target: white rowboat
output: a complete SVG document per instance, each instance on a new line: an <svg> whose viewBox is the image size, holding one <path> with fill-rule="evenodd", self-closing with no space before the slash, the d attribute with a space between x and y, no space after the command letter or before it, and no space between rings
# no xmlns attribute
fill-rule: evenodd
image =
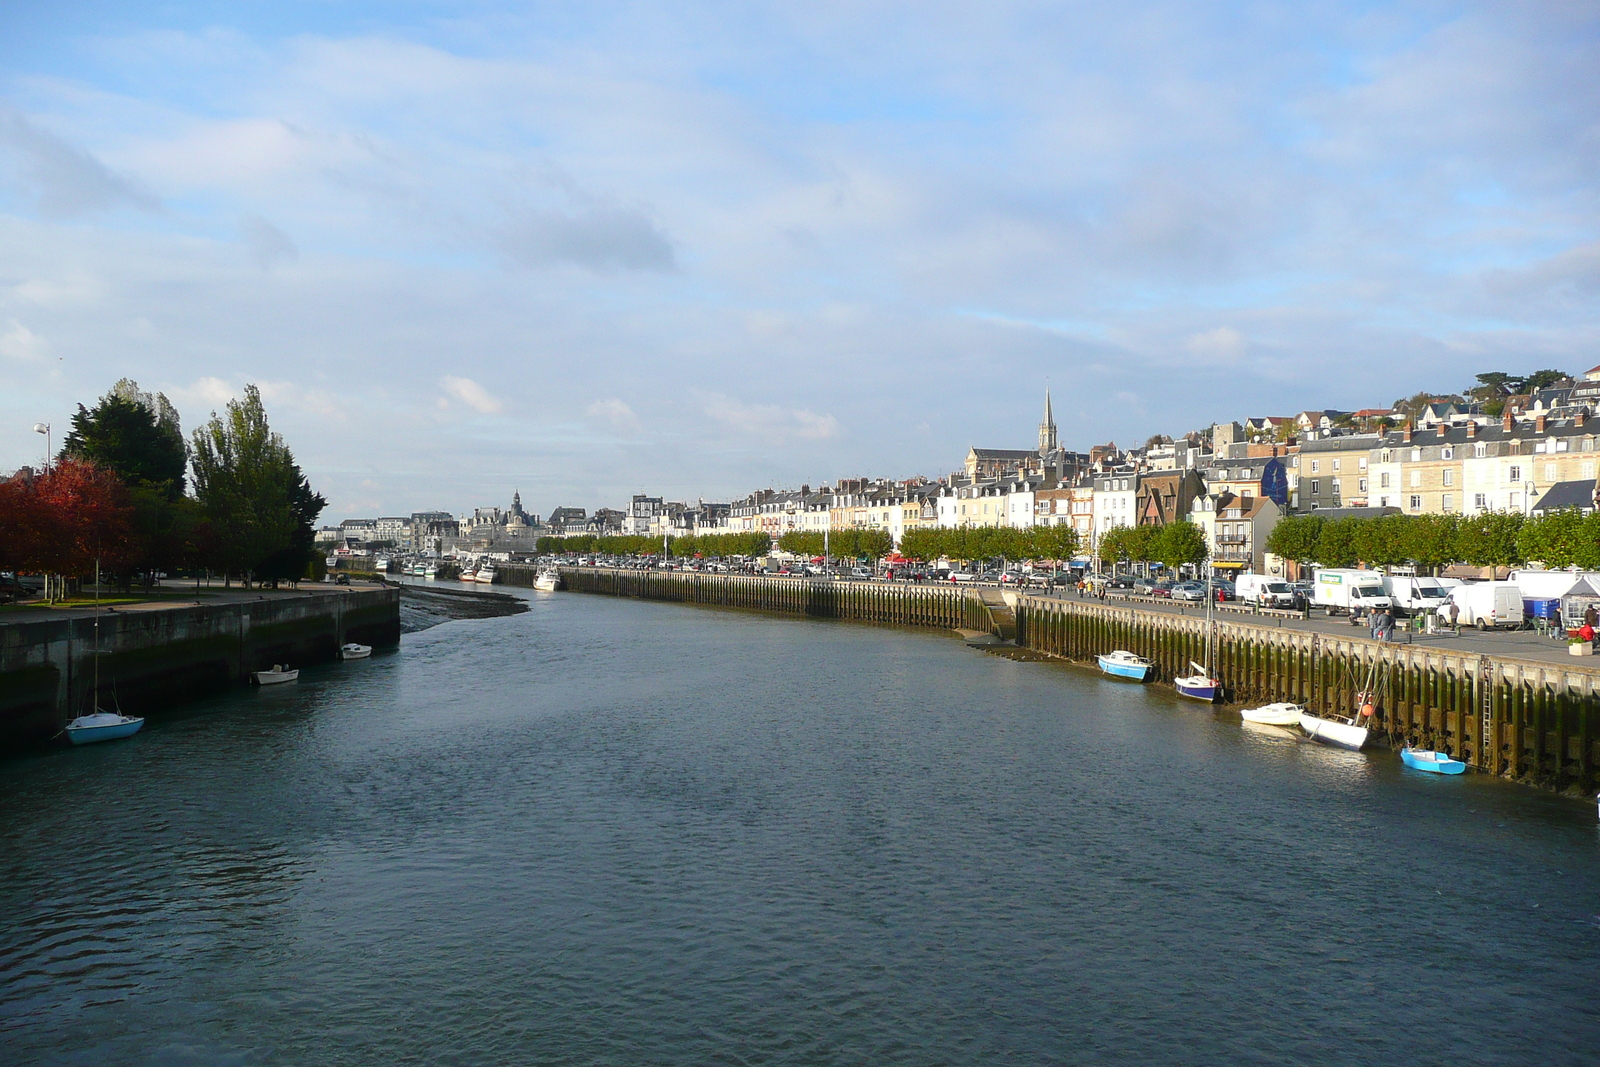
<svg viewBox="0 0 1600 1067"><path fill-rule="evenodd" d="M1260 724L1278 726L1288 726L1299 725L1305 709L1297 704L1280 702L1266 705L1258 708L1244 709L1240 713L1243 720Z"/></svg>
<svg viewBox="0 0 1600 1067"><path fill-rule="evenodd" d="M253 678L258 684L263 686L297 681L299 669L289 669L286 665L276 665L270 670L254 672Z"/></svg>
<svg viewBox="0 0 1600 1067"><path fill-rule="evenodd" d="M344 660L360 659L369 657L372 652L372 647L353 642L341 646L340 657Z"/></svg>

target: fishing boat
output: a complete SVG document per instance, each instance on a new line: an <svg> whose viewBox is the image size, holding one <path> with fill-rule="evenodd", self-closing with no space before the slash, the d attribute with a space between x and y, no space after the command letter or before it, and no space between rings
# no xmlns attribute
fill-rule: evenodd
<svg viewBox="0 0 1600 1067"><path fill-rule="evenodd" d="M1284 702L1268 704L1258 708L1244 709L1239 713L1244 721L1259 724L1277 726L1292 726L1300 724L1304 708L1296 704Z"/></svg>
<svg viewBox="0 0 1600 1067"><path fill-rule="evenodd" d="M492 565L485 565L478 570L474 577L474 581L481 584L493 584L496 572Z"/></svg>
<svg viewBox="0 0 1600 1067"><path fill-rule="evenodd" d="M463 567L459 575L459 580L463 582L475 582L477 572L475 567Z"/></svg>
<svg viewBox="0 0 1600 1067"><path fill-rule="evenodd" d="M436 579L438 569L436 564L428 564L425 568L421 568L420 572L426 579Z"/></svg>
<svg viewBox="0 0 1600 1067"><path fill-rule="evenodd" d="M1303 711L1299 715L1300 726L1312 739L1354 750L1360 750L1366 743L1369 731L1365 726L1358 725L1356 720L1332 717L1319 717Z"/></svg>
<svg viewBox="0 0 1600 1067"><path fill-rule="evenodd" d="M100 578L99 561L97 558L95 579L96 593L96 605L94 621L94 684L92 692L93 710L88 714L76 717L65 726L64 731L73 746L128 737L140 730L145 720L141 717L131 717L121 714L120 707L114 712L104 710L98 705L100 636Z"/></svg>
<svg viewBox="0 0 1600 1067"><path fill-rule="evenodd" d="M1401 758L1406 767L1439 774L1463 774L1466 768L1466 764L1441 752L1415 749L1408 747L1401 750Z"/></svg>
<svg viewBox="0 0 1600 1067"><path fill-rule="evenodd" d="M349 642L340 647L340 656L341 660L352 660L370 657L372 651L372 646L363 645L355 642Z"/></svg>
<svg viewBox="0 0 1600 1067"><path fill-rule="evenodd" d="M1153 666L1151 661L1125 650L1116 650L1098 657L1099 668L1105 673L1113 676L1140 681L1146 680Z"/></svg>
<svg viewBox="0 0 1600 1067"><path fill-rule="evenodd" d="M262 686L292 682L297 680L299 673L299 669L291 669L286 665L275 664L271 670L267 670L254 672L253 677L256 683Z"/></svg>
<svg viewBox="0 0 1600 1067"><path fill-rule="evenodd" d="M559 572L553 568L547 568L540 571L534 583L534 589L542 591L555 591L562 588L562 580Z"/></svg>

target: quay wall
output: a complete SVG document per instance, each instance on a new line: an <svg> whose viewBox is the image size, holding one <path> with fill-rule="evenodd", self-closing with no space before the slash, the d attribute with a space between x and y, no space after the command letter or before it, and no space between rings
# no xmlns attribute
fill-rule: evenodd
<svg viewBox="0 0 1600 1067"><path fill-rule="evenodd" d="M304 666L336 660L339 647L350 640L380 648L399 644L399 590L316 590L306 595L145 610L108 611L100 614L98 639L101 705L109 707L113 698L126 714L142 714L223 690L278 662ZM0 623L0 754L53 738L67 720L88 710L93 702L96 638L94 617L77 617Z"/></svg>
<svg viewBox="0 0 1600 1067"><path fill-rule="evenodd" d="M1548 788L1593 790L1600 782L1600 670L1578 664L1560 665L1506 655L1484 655L1316 632L1254 619L1214 619L1213 661L1228 703L1295 702L1315 712L1350 715L1362 690L1378 692L1372 726L1377 743L1446 751L1481 770ZM990 632L1009 639L1014 626L1016 645L1050 657L1091 664L1100 653L1124 648L1153 660L1155 681L1167 682L1204 657L1207 621L1202 617L1083 601L961 587L818 581L791 578L561 567L565 588L578 592L752 609L786 614ZM507 584L532 585L534 568L509 568L500 572Z"/></svg>

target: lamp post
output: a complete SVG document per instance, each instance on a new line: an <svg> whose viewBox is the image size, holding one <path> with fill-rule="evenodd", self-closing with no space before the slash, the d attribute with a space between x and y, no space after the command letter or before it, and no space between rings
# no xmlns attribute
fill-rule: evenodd
<svg viewBox="0 0 1600 1067"><path fill-rule="evenodd" d="M46 449L43 467L44 472L49 473L52 452L51 429L50 423L38 423L33 426L34 432L44 435L46 438Z"/></svg>

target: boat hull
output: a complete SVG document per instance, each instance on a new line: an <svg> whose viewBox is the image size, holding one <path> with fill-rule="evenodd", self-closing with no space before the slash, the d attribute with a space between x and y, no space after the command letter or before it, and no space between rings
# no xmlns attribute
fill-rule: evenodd
<svg viewBox="0 0 1600 1067"><path fill-rule="evenodd" d="M372 647L356 644L348 644L341 647L341 659L346 660L360 659L369 657L372 652Z"/></svg>
<svg viewBox="0 0 1600 1067"><path fill-rule="evenodd" d="M89 718L100 719L105 718L117 721L79 726L68 725L65 732L73 745L80 745L123 738L133 735L142 729L144 718L103 715Z"/></svg>
<svg viewBox="0 0 1600 1067"><path fill-rule="evenodd" d="M1242 710L1240 714L1244 721L1263 725L1280 726L1291 726L1300 725L1303 709L1298 705L1287 703L1274 703L1262 707Z"/></svg>
<svg viewBox="0 0 1600 1067"><path fill-rule="evenodd" d="M1299 717L1300 725L1312 739L1337 746L1358 751L1365 745L1368 735L1368 729L1316 717L1302 712Z"/></svg>
<svg viewBox="0 0 1600 1067"><path fill-rule="evenodd" d="M1150 673L1152 665L1146 662L1136 662L1124 660L1110 656L1099 656L1098 661L1100 668L1104 673L1115 677L1144 682Z"/></svg>
<svg viewBox="0 0 1600 1067"><path fill-rule="evenodd" d="M266 686L292 682L298 679L299 670L277 672L269 671L255 672L254 677L258 685Z"/></svg>
<svg viewBox="0 0 1600 1067"><path fill-rule="evenodd" d="M1215 701L1219 688L1219 684L1215 679L1190 677L1174 679L1174 685L1179 695L1192 699L1210 703Z"/></svg>
<svg viewBox="0 0 1600 1067"><path fill-rule="evenodd" d="M1445 774L1463 774L1467 765L1440 752L1414 750L1406 747L1401 753L1402 762L1408 767L1430 773Z"/></svg>

